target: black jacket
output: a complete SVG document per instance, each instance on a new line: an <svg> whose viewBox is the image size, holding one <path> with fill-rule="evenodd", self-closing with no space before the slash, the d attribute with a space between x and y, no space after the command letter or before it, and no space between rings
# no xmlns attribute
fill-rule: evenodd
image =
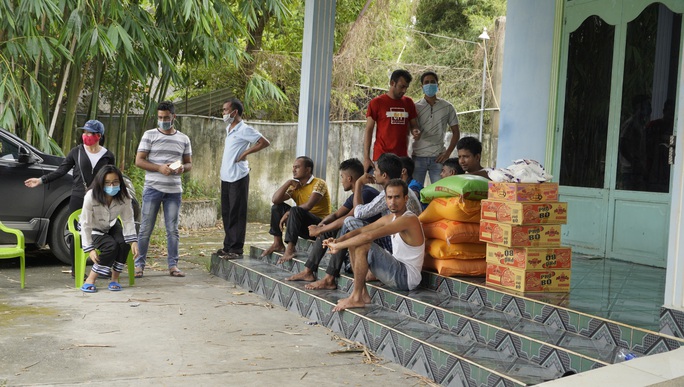
<svg viewBox="0 0 684 387"><path fill-rule="evenodd" d="M92 166L89 158L83 145L78 145L70 151L63 162L55 171L41 177L43 184L49 183L63 176L73 168L73 178L72 195L82 197L84 197L86 191L85 187L92 183L94 177L103 165L115 165L115 159L114 155L111 151L107 150L94 167ZM79 152L80 154L80 166L79 163ZM84 177L85 179L85 186L84 185Z"/></svg>

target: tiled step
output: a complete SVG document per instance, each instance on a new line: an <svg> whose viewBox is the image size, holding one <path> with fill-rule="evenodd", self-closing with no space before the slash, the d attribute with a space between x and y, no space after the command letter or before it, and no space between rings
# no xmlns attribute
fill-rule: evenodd
<svg viewBox="0 0 684 387"><path fill-rule="evenodd" d="M368 284L375 302L436 326L453 331L460 328L458 320L464 319L480 326L478 332L483 332L481 341L498 347L509 341L515 343L516 350L526 353L532 361L545 366L552 366L577 372L582 372L616 362L618 351L623 348L640 356L668 351L679 347L683 340L550 305L533 299L509 294L501 290L423 271L423 285L408 295L386 289L378 282ZM348 291L352 284L350 276L343 274L338 282L340 288ZM300 239L298 245L301 257L305 258L311 242ZM297 272L303 269L303 262L296 260L289 264L294 266L292 270ZM319 268L319 278L326 274ZM539 315L532 316L532 311L540 311ZM441 286L429 286L441 282Z"/></svg>
<svg viewBox="0 0 684 387"><path fill-rule="evenodd" d="M591 339L597 349L603 352L611 346L623 348L640 355L646 355L665 352L678 348L684 344L682 339L629 325L552 304L539 299L552 299L554 294L515 294L496 287L475 283L468 280L441 276L437 274L424 271L421 287L444 293L463 300L469 300L493 309L511 314L520 319L522 326L528 326L530 321L552 329L538 337L549 343L572 346L579 344L575 350L581 352L592 351L583 344L584 339ZM601 358L606 362L613 363L615 358Z"/></svg>
<svg viewBox="0 0 684 387"><path fill-rule="evenodd" d="M558 378L560 370L551 366L542 366L528 360L523 352L517 350L514 343L504 343L497 348L480 341L480 325L465 321L458 332L442 328L384 306L376 304L363 308L334 313L332 309L339 299L349 296L345 290L310 291L303 288L305 283L284 281L292 273L272 264L278 258L272 255L270 259L255 259L262 251L253 248L251 256L241 260L224 261L213 255L211 273L236 283L268 299L342 334L349 339L361 342L382 357L400 364L443 385L496 386L527 385ZM371 296L376 297L381 293L373 289Z"/></svg>
<svg viewBox="0 0 684 387"><path fill-rule="evenodd" d="M431 325L460 335L466 333L472 336L477 343L491 347L498 351L510 351L517 357L528 360L545 369L554 369L557 377L569 370L582 372L609 364L615 355L616 347L571 333L564 334L551 326L547 326L533 321L523 322L521 317L513 314L487 307L483 303L460 299L446 294L423 288L419 288L410 292L400 292L385 288L378 280L368 284L370 294L374 303ZM338 281L339 288L348 293L353 285L353 279L343 273ZM283 264L292 272L299 272L304 268L303 263L299 258ZM555 343L560 340L554 336L562 337L570 346L564 347ZM278 256L269 257L270 264L275 264ZM318 278L325 275L323 269L319 269ZM260 253L260 249L254 249L254 256ZM301 247L306 248L306 243L300 243Z"/></svg>
<svg viewBox="0 0 684 387"><path fill-rule="evenodd" d="M407 298L419 301L424 297L426 306L437 306L449 310L455 307L458 314L474 318L506 331L526 336L533 340L530 344L530 357L543 362L553 351L553 347L557 347L570 354L571 363L564 362L564 368L580 372L616 362L618 349L623 348L638 355L646 355L665 352L678 348L684 343L683 339L639 328L565 308L532 298L534 296L545 299L553 298L553 294L548 293L523 295L510 293L502 289L472 282L468 280L441 276L435 273L422 271L423 280L420 287ZM300 239L298 245L299 254L305 260L307 252L311 245L311 241ZM343 272L338 284L342 289L349 289L352 278ZM444 301L441 297L423 293L430 290L449 297L449 301ZM319 269L319 278L325 274L323 270ZM584 358L581 362L573 353L577 354ZM433 301L431 297L436 297L441 305ZM466 303L466 310L459 309ZM413 317L424 319L414 313ZM544 343L542 347L537 346L539 342ZM302 265L294 271L303 269Z"/></svg>

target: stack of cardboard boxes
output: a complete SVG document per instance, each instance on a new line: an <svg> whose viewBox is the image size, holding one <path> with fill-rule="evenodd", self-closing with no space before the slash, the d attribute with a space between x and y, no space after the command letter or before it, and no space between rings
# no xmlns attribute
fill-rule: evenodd
<svg viewBox="0 0 684 387"><path fill-rule="evenodd" d="M566 292L570 290L571 260L571 248L561 246L561 224L567 223L567 203L558 202L558 183L523 183L489 182L488 200L481 201L480 241L487 242L486 257L486 283L522 292Z"/></svg>

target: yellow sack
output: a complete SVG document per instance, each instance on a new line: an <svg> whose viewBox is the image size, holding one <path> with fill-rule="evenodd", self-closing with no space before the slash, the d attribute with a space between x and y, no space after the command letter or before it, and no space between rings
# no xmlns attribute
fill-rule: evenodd
<svg viewBox="0 0 684 387"><path fill-rule="evenodd" d="M449 244L445 241L437 239L426 239L426 252L434 258L437 259L452 259L456 258L461 259L480 259L486 257L486 243L459 243Z"/></svg>
<svg viewBox="0 0 684 387"><path fill-rule="evenodd" d="M479 223L480 219L481 204L480 201L470 200L459 197L454 197L450 198L437 198L433 199L425 210L419 215L419 219L423 224L430 223L445 219L462 222Z"/></svg>
<svg viewBox="0 0 684 387"><path fill-rule="evenodd" d="M461 222L444 219L439 221L430 223L422 224L424 232L426 238L445 240L450 244L457 243L479 243L479 223L471 223Z"/></svg>
<svg viewBox="0 0 684 387"><path fill-rule="evenodd" d="M454 259L439 260L427 255L424 257L423 269L434 271L443 276L459 276L484 277L486 273L486 268L487 266L486 259L468 259L470 260Z"/></svg>

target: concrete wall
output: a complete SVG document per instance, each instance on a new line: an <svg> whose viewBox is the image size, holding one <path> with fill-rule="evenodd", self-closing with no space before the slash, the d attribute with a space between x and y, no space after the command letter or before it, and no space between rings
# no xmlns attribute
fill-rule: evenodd
<svg viewBox="0 0 684 387"><path fill-rule="evenodd" d="M506 36L503 66L500 121L498 137L497 166L502 167L510 165L512 160L520 158L529 158L544 162L546 154L546 142L551 74L553 38L554 34L555 1L519 0L507 3Z"/></svg>
<svg viewBox="0 0 684 387"><path fill-rule="evenodd" d="M292 176L292 164L296 156L297 123L288 123L248 122L271 142L271 146L256 154L247 157L251 170L248 221L268 222L270 218L271 197L273 193L284 181ZM178 117L180 130L191 138L193 150L193 169L189 176L203 186L213 191L219 199L220 179L219 173L225 136L225 125L221 120L192 116ZM326 179L330 190L333 207L337 208L349 195L344 193L339 183L339 173L337 169L342 160L352 157L362 158L363 133L365 121L333 122L330 127Z"/></svg>

